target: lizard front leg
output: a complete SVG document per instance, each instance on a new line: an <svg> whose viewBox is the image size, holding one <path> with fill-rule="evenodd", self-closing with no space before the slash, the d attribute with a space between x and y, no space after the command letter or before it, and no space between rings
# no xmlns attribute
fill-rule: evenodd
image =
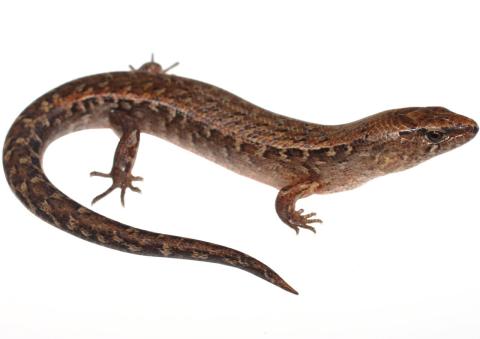
<svg viewBox="0 0 480 339"><path fill-rule="evenodd" d="M131 172L137 155L140 139L140 131L136 124L134 119L127 114L123 112L116 111L111 113L109 117L112 126L121 136L115 152L113 164L110 173L105 173L94 171L89 174L93 176L107 177L112 179L112 185L104 192L93 199L92 204L103 198L117 188L121 188L121 202L124 207L126 189L128 188L135 192L142 192L138 187L133 186L132 182L144 180L141 177L133 176Z"/></svg>
<svg viewBox="0 0 480 339"><path fill-rule="evenodd" d="M278 193L275 204L276 210L278 215L283 222L295 230L298 234L300 228L308 229L315 233L315 228L308 224L315 223L321 223L321 219L311 219L316 213L303 214L304 210L302 209L296 210L295 207L296 201L312 194L317 190L320 185L318 182L307 181L283 187Z"/></svg>

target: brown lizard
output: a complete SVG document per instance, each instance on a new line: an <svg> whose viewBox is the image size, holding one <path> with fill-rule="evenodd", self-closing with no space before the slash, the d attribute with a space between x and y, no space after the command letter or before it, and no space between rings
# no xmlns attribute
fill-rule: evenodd
<svg viewBox="0 0 480 339"><path fill-rule="evenodd" d="M70 199L51 183L42 170L42 156L49 143L67 133L88 128L113 128L120 136L111 171L107 173L94 172L90 174L112 178L112 186L93 200L98 201L116 188L120 188L122 204L127 188L139 192L132 182L142 179L133 175L132 170L142 132L159 136L241 174L280 189L275 204L276 210L282 221L298 232L301 227L315 231L311 224L321 220L314 218L314 213L305 214L295 207L297 200L315 193L329 193L353 188L375 177L411 167L434 156L460 146L474 137L478 130L477 124L472 120L441 107L412 107L385 111L351 123L331 126L305 122L269 112L217 87L205 83L168 74L153 60L137 70L94 75L69 82L45 94L28 106L15 121L8 134L4 145L3 160L6 177L11 188L26 207L46 222L86 240L115 249L137 254L209 261L233 266L250 272L292 293L298 293L272 270L261 262L241 252L208 242L146 231L123 224L100 215Z"/></svg>

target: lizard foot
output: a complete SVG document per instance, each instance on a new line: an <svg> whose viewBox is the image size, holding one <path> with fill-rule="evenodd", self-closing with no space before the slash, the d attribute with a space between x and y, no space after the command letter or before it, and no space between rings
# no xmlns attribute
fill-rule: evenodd
<svg viewBox="0 0 480 339"><path fill-rule="evenodd" d="M294 211L288 216L287 225L294 229L298 235L300 228L307 229L315 233L317 232L314 227L308 224L315 223L322 223L322 220L318 219L313 219L316 213L303 214L304 210L300 208L298 211Z"/></svg>
<svg viewBox="0 0 480 339"><path fill-rule="evenodd" d="M132 181L142 181L143 179L142 177L134 176L127 172L115 169L114 169L109 173L103 173L95 171L91 172L89 176L97 176L102 177L111 178L113 182L111 186L104 192L98 195L92 200L92 205L98 201L106 196L110 193L117 188L121 188L121 200L122 206L125 206L125 197L126 189L128 188L134 192L141 193L140 188L133 186Z"/></svg>

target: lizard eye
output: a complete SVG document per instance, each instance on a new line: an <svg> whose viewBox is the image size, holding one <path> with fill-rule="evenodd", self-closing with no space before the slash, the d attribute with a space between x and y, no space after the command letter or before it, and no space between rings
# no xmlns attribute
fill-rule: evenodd
<svg viewBox="0 0 480 339"><path fill-rule="evenodd" d="M439 143L444 140L445 140L446 135L444 132L435 130L436 131L432 130L433 131L428 131L425 135L428 140L433 143Z"/></svg>

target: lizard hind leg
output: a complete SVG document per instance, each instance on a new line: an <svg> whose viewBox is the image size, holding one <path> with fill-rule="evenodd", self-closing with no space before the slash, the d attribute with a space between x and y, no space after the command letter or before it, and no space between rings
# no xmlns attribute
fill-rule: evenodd
<svg viewBox="0 0 480 339"><path fill-rule="evenodd" d="M125 203L125 195L127 188L140 194L141 190L137 187L133 185L133 181L142 181L143 177L133 176L131 172L135 161L138 150L140 138L140 131L136 126L132 118L117 112L111 114L110 119L114 127L121 135L120 139L115 152L113 164L110 173L104 173L96 171L91 172L89 175L109 178L113 181L111 186L105 191L95 197L92 201L93 204L106 196L117 188L121 188L121 202L124 207Z"/></svg>
<svg viewBox="0 0 480 339"><path fill-rule="evenodd" d="M295 230L298 235L300 228L308 229L315 233L317 232L314 227L308 224L315 223L322 223L321 219L313 219L316 213L303 214L304 210L302 209L296 210L295 206L297 200L308 196L314 193L319 186L319 182L311 182L309 181L287 186L281 189L278 194L276 200L275 205L277 213L283 222Z"/></svg>

